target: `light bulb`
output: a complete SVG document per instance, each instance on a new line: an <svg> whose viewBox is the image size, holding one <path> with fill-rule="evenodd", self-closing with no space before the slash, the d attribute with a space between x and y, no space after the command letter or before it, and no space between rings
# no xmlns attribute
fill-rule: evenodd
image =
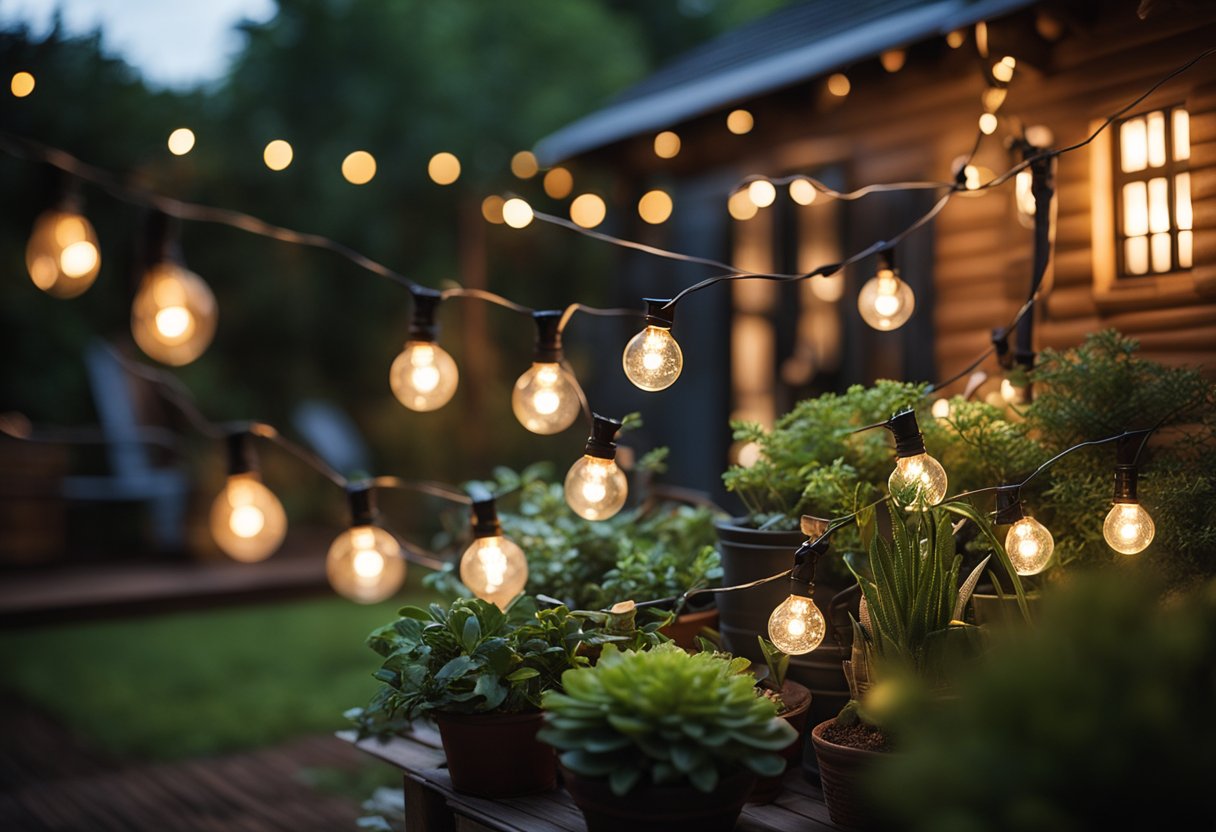
<svg viewBox="0 0 1216 832"><path fill-rule="evenodd" d="M287 525L286 514L280 501L260 480L256 474L247 473L228 477L225 487L212 503L210 522L213 539L221 550L233 559L244 562L257 562L269 557L279 548L285 536Z"/></svg>
<svg viewBox="0 0 1216 832"><path fill-rule="evenodd" d="M558 433L570 427L579 416L581 405L575 381L559 363L536 362L517 379L512 394L512 407L517 418L524 427L535 433L545 435Z"/></svg>
<svg viewBox="0 0 1216 832"><path fill-rule="evenodd" d="M1054 549L1054 540L1049 530L1035 519L1025 516L1012 524L1007 534L1005 545L1009 557L1018 575L1025 576L1035 575L1043 571L1050 563Z"/></svg>
<svg viewBox="0 0 1216 832"><path fill-rule="evenodd" d="M1017 405L1027 404L1029 398L1029 390L1028 386L1015 384L1008 378L1003 378L1000 387L1000 397L1005 403Z"/></svg>
<svg viewBox="0 0 1216 832"><path fill-rule="evenodd" d="M683 362L682 351L668 328L650 324L628 341L623 354L623 368L629 380L640 389L653 392L665 389L675 382L681 373Z"/></svg>
<svg viewBox="0 0 1216 832"><path fill-rule="evenodd" d="M528 565L523 550L512 541L500 535L477 537L463 553L460 564L460 577L465 586L479 598L494 603L503 610L524 589L528 576Z"/></svg>
<svg viewBox="0 0 1216 832"><path fill-rule="evenodd" d="M390 597L401 587L405 579L406 567L397 540L385 530L373 525L360 525L352 528L338 536L327 553L326 569L329 582L336 592L353 601L366 604L376 603Z"/></svg>
<svg viewBox="0 0 1216 832"><path fill-rule="evenodd" d="M394 361L390 370L390 385L398 400L409 409L422 412L435 410L446 404L454 395L459 379L458 370L453 358L442 348L432 341L408 341L403 350Z"/></svg>
<svg viewBox="0 0 1216 832"><path fill-rule="evenodd" d="M1116 502L1105 518L1103 531L1106 542L1117 552L1127 555L1137 554L1145 549L1153 540L1155 533L1155 526L1150 514L1137 502Z"/></svg>
<svg viewBox="0 0 1216 832"><path fill-rule="evenodd" d="M614 460L585 455L571 466L565 480L564 492L567 503L574 512L585 519L595 521L608 519L618 513L625 503L628 491L627 479Z"/></svg>
<svg viewBox="0 0 1216 832"><path fill-rule="evenodd" d="M163 363L175 366L188 364L198 358L209 346L215 333L218 312L215 297L206 283L196 274L175 263L162 261L151 268L145 276L132 306L132 331L137 344L150 357Z"/></svg>
<svg viewBox="0 0 1216 832"><path fill-rule="evenodd" d="M888 480L889 490L896 500L911 510L923 505L936 505L944 499L948 483L946 471L937 460L925 452L911 456L899 457L896 462L896 466Z"/></svg>
<svg viewBox="0 0 1216 832"><path fill-rule="evenodd" d="M892 269L884 268L863 285L858 297L858 309L864 321L870 326L881 331L889 331L899 328L909 319L915 308L915 297L910 286L898 278Z"/></svg>
<svg viewBox="0 0 1216 832"><path fill-rule="evenodd" d="M71 298L80 295L92 285L98 274L100 265L99 245L94 229L85 217L73 211L47 211L39 216L35 222L26 250L26 264L31 279L38 288L57 298Z"/></svg>
<svg viewBox="0 0 1216 832"><path fill-rule="evenodd" d="M769 638L778 649L789 655L800 655L811 652L821 644L826 632L826 622L821 612L812 599L797 595L791 595L775 608L768 621Z"/></svg>

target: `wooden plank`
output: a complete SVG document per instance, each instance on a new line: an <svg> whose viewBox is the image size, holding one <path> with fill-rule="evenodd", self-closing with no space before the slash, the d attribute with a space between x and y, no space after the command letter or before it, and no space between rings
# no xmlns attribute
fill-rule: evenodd
<svg viewBox="0 0 1216 832"><path fill-rule="evenodd" d="M401 737L395 737L383 742L374 738L356 740L354 731L344 731L337 734L340 739L354 743L356 747L374 757L408 771L414 771L437 768L445 759L442 752L428 745Z"/></svg>
<svg viewBox="0 0 1216 832"><path fill-rule="evenodd" d="M409 832L454 832L455 824L452 812L448 810L446 799L439 793L407 773L404 777L406 828Z"/></svg>

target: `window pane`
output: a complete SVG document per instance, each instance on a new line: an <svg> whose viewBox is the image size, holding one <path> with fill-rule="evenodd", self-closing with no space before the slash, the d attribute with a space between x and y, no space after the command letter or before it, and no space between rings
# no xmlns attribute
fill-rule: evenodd
<svg viewBox="0 0 1216 832"><path fill-rule="evenodd" d="M1134 237L1125 240L1125 271L1130 274L1145 274L1148 270L1148 237Z"/></svg>
<svg viewBox="0 0 1216 832"><path fill-rule="evenodd" d="M1178 239L1179 252L1178 257L1180 268L1192 268L1192 232L1188 230L1179 232Z"/></svg>
<svg viewBox="0 0 1216 832"><path fill-rule="evenodd" d="M1175 213L1176 227L1180 229L1191 229L1193 223L1189 173L1180 173L1175 178L1175 190L1176 198Z"/></svg>
<svg viewBox="0 0 1216 832"><path fill-rule="evenodd" d="M1173 111L1173 131L1174 161L1188 160L1190 153L1189 130L1189 115L1185 109L1178 108Z"/></svg>
<svg viewBox="0 0 1216 832"><path fill-rule="evenodd" d="M1147 167L1147 143L1145 118L1139 117L1128 120L1122 124L1120 132L1121 167L1123 172L1133 172L1143 170Z"/></svg>
<svg viewBox="0 0 1216 832"><path fill-rule="evenodd" d="M1164 112L1157 111L1147 115L1147 159L1150 167L1159 167L1165 164L1166 160L1165 127Z"/></svg>
<svg viewBox="0 0 1216 832"><path fill-rule="evenodd" d="M1132 182L1123 187L1123 235L1129 237L1140 236L1148 233L1148 216L1147 187L1145 182Z"/></svg>
<svg viewBox="0 0 1216 832"><path fill-rule="evenodd" d="M1170 221L1168 199L1168 182L1163 176L1149 180L1148 187L1149 217L1149 230L1154 233L1168 232L1170 228Z"/></svg>
<svg viewBox="0 0 1216 832"><path fill-rule="evenodd" d="M1152 268L1156 272L1166 272L1170 270L1171 266L1170 237L1169 233L1152 234L1151 241Z"/></svg>

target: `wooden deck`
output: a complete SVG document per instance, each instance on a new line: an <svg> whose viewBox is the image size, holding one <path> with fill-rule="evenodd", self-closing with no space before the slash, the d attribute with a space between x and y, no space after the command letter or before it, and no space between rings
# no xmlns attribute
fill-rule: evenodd
<svg viewBox="0 0 1216 832"><path fill-rule="evenodd" d="M8 706L0 717L0 830L7 832L289 832L329 832L354 829L360 809L356 801L316 790L304 778L305 769L357 769L364 758L348 745L330 736L311 737L248 753L155 764L122 764L85 748L53 722L12 702L23 713L17 718Z"/></svg>
<svg viewBox="0 0 1216 832"><path fill-rule="evenodd" d="M370 755L401 768L404 772L408 832L587 832L583 817L566 791L560 790L536 796L501 800L487 800L457 793L452 787L437 734L432 729L418 728L410 738L396 738L384 744L372 739L357 741L353 732L344 732L338 735ZM783 791L771 805L746 805L735 832L827 832L840 829L831 822L820 790L805 780L799 768L786 775Z"/></svg>

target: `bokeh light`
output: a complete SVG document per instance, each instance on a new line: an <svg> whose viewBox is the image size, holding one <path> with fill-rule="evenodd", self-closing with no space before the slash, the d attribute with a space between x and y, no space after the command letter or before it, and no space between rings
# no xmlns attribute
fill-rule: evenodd
<svg viewBox="0 0 1216 832"><path fill-rule="evenodd" d="M566 168L556 167L547 172L543 180L543 186L546 194L555 199L563 199L571 193L574 184L572 175Z"/></svg>
<svg viewBox="0 0 1216 832"><path fill-rule="evenodd" d="M606 215L606 206L604 200L596 194L586 193L580 195L573 200L570 206L570 217L578 225L585 228L593 228L602 223Z"/></svg>
<svg viewBox="0 0 1216 832"><path fill-rule="evenodd" d="M648 192L641 197L638 206L639 215L646 222L652 224L659 224L664 222L671 216L673 209L673 202L669 194L662 190L655 189Z"/></svg>
<svg viewBox="0 0 1216 832"><path fill-rule="evenodd" d="M742 135L751 131L754 126L754 119L752 115L749 111L742 109L738 109L731 112L727 117L727 127L730 132L737 135Z"/></svg>
<svg viewBox="0 0 1216 832"><path fill-rule="evenodd" d="M679 136L675 132L669 131L664 131L657 134L654 139L654 151L657 157L668 159L673 158L680 152L681 146L681 141Z"/></svg>
<svg viewBox="0 0 1216 832"><path fill-rule="evenodd" d="M10 85L12 95L18 98L23 98L31 94L35 87L36 82L34 77L31 73L24 71L20 71L13 74Z"/></svg>
<svg viewBox="0 0 1216 832"><path fill-rule="evenodd" d="M169 136L167 142L168 149L172 154L180 156L188 153L194 148L196 139L192 130L183 127L173 130Z"/></svg>
<svg viewBox="0 0 1216 832"><path fill-rule="evenodd" d="M534 154L529 151L525 150L515 153L511 160L510 167L513 174L520 179L528 179L536 175L539 169L537 160Z"/></svg>
<svg viewBox="0 0 1216 832"><path fill-rule="evenodd" d="M376 161L370 152L359 150L351 153L344 158L341 169L343 177L349 182L356 185L362 185L371 181L376 174Z"/></svg>
<svg viewBox="0 0 1216 832"><path fill-rule="evenodd" d="M457 181L461 172L461 166L458 158L450 152L439 152L432 156L428 164L428 175L434 183L441 185L448 185Z"/></svg>
<svg viewBox="0 0 1216 832"><path fill-rule="evenodd" d="M291 164L294 155L292 146L286 140L276 139L268 143L264 150L263 157L265 165L272 171L282 171Z"/></svg>

